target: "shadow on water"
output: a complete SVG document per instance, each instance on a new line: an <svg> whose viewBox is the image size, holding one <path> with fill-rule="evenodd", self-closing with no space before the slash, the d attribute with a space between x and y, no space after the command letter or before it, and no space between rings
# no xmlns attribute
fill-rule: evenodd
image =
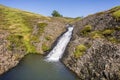
<svg viewBox="0 0 120 80"><path fill-rule="evenodd" d="M4 74L0 76L0 80L77 80L74 74L69 71L61 62L51 63L46 62L43 57L39 56L40 55L31 54L26 56L25 56L18 65L19 66L17 66Z"/></svg>

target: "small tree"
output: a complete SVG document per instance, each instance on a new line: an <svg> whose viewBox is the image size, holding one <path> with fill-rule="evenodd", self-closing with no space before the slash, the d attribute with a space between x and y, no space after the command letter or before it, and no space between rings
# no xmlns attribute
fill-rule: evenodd
<svg viewBox="0 0 120 80"><path fill-rule="evenodd" d="M58 11L54 10L51 15L54 17L63 17Z"/></svg>

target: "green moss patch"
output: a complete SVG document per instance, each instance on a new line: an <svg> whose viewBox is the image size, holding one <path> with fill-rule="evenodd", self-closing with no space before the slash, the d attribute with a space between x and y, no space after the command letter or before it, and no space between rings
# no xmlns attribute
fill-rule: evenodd
<svg viewBox="0 0 120 80"><path fill-rule="evenodd" d="M120 41L117 41L119 40L113 37L109 37L108 40L113 43L119 43Z"/></svg>
<svg viewBox="0 0 120 80"><path fill-rule="evenodd" d="M89 34L90 36L90 37L94 39L99 38L103 38L103 34L102 36L101 31L93 31Z"/></svg>
<svg viewBox="0 0 120 80"><path fill-rule="evenodd" d="M106 36L108 36L112 34L113 32L114 34L114 30L110 29L107 29L102 32L102 34Z"/></svg>
<svg viewBox="0 0 120 80"><path fill-rule="evenodd" d="M77 46L76 46L74 54L75 57L78 58L83 55L87 48L85 45L81 44Z"/></svg>
<svg viewBox="0 0 120 80"><path fill-rule="evenodd" d="M44 27L48 25L47 23L38 23L38 27Z"/></svg>
<svg viewBox="0 0 120 80"><path fill-rule="evenodd" d="M90 25L86 25L81 31L81 32L84 36L88 35L89 31L90 33L92 29L92 26Z"/></svg>

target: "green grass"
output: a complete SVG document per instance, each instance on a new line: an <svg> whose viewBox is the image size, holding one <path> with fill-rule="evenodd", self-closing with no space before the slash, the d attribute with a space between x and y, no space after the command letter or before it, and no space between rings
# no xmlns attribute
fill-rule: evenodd
<svg viewBox="0 0 120 80"><path fill-rule="evenodd" d="M107 29L103 30L102 34L106 36L108 36L112 34L113 32L114 34L114 30L110 29Z"/></svg>
<svg viewBox="0 0 120 80"><path fill-rule="evenodd" d="M119 42L116 38L112 37L109 37L108 40L113 43L119 43Z"/></svg>
<svg viewBox="0 0 120 80"><path fill-rule="evenodd" d="M13 35L9 35L8 40L10 41L10 45L8 46L9 50L13 50L14 48L18 49L19 48L25 48L25 44L23 42L23 36L19 35L17 35L11 34Z"/></svg>
<svg viewBox="0 0 120 80"><path fill-rule="evenodd" d="M29 12L23 11L16 9L14 9L3 6L0 5L0 30L7 30L10 34L7 39L10 41L9 48L11 51L14 48L19 48L17 49L24 48L25 48L27 54L28 53L36 53L36 51L35 46L31 43L32 41L37 42L39 41L39 36L44 32L44 28L48 25L45 23L39 23L38 26L39 29L37 35L34 35L32 34L33 30L33 25L35 20L39 19L44 20L48 20L48 18L41 15L36 14Z"/></svg>
<svg viewBox="0 0 120 80"><path fill-rule="evenodd" d="M116 10L113 14L113 18L114 17L118 20L120 20L120 10L117 11Z"/></svg>
<svg viewBox="0 0 120 80"><path fill-rule="evenodd" d="M45 23L38 23L37 25L39 29L38 32L38 34L40 34L44 32L44 28L49 24Z"/></svg>
<svg viewBox="0 0 120 80"><path fill-rule="evenodd" d="M77 46L76 46L74 54L75 57L78 58L83 55L87 48L85 45L81 44Z"/></svg>

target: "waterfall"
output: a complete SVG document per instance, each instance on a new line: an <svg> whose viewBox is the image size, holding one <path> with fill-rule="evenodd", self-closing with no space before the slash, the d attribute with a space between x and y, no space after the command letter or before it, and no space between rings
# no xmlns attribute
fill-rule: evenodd
<svg viewBox="0 0 120 80"><path fill-rule="evenodd" d="M68 30L61 36L56 45L50 52L47 56L46 59L46 61L51 62L55 62L59 61L59 60L62 56L64 52L66 47L70 40L72 35L73 27L68 27Z"/></svg>

